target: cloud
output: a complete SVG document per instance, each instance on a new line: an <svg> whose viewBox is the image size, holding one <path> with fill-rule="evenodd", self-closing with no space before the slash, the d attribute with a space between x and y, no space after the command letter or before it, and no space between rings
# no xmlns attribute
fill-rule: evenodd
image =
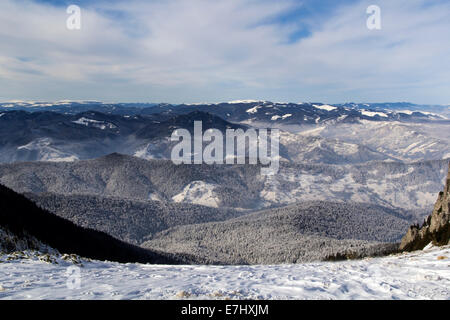
<svg viewBox="0 0 450 320"><path fill-rule="evenodd" d="M171 0L95 2L82 2L82 30L70 31L66 29L67 14L64 6L41 2L3 0L0 5L0 99L30 99L41 100L66 99L97 99L101 100L186 102L231 100L241 98L249 98L291 101L304 100L330 102L353 101L411 101L423 103L448 103L450 79L449 66L450 44L446 39L450 24L448 18L449 2L418 0L377 1L382 13L382 29L375 31L366 29L366 8L372 1L353 2L337 6L331 3L326 10L312 10L311 0L301 2L292 0L273 1L259 0Z"/></svg>

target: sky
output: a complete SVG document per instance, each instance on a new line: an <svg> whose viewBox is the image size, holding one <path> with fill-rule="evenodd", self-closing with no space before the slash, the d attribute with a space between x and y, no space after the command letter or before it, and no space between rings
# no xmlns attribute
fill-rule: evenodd
<svg viewBox="0 0 450 320"><path fill-rule="evenodd" d="M278 102L321 102L325 103L406 101L422 104L450 104L450 0L347 0L343 1L319 0L116 0L110 1L66 0L1 0L0 5L0 101L19 100L49 101L64 100L98 100L108 102L151 102L188 103L217 102L244 99L257 99ZM81 29L69 30L65 23L70 15L65 11L71 3L81 8ZM370 15L365 11L370 4L380 7L381 29L369 30L365 24Z"/></svg>

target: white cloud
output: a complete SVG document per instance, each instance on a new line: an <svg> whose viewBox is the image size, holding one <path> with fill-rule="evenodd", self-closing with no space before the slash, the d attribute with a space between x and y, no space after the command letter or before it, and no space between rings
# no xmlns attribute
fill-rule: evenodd
<svg viewBox="0 0 450 320"><path fill-rule="evenodd" d="M418 102L443 103L450 99L448 88L450 84L450 44L447 39L450 22L448 15L450 3L436 1L434 5L425 0L379 0L377 4L381 7L382 31L366 29L366 9L371 1L363 1L355 5L337 8L332 15L303 18L303 23L309 26L311 36L294 43L287 42L296 24L261 23L297 8L297 1L211 0L124 1L111 4L104 2L82 8L82 29L78 31L67 31L65 21L67 15L64 8L24 1L3 0L0 7L0 99L87 99L135 101L140 100L178 102L217 101L251 97L262 99L291 101L310 100L322 102L408 100Z"/></svg>

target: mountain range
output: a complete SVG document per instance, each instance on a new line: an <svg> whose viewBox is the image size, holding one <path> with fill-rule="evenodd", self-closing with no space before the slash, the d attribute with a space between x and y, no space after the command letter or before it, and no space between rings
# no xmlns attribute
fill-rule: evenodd
<svg viewBox="0 0 450 320"><path fill-rule="evenodd" d="M431 208L446 176L448 160L438 160L409 163L379 161L350 165L312 164L281 162L278 174L271 176L261 175L259 165L175 165L169 160L148 160L116 153L98 159L69 162L27 162L8 164L0 164L0 182L20 193L48 193L109 196L140 200L152 200L175 203L187 203L241 210L254 210L312 200L365 202L409 211L412 218L416 213L419 217Z"/></svg>
<svg viewBox="0 0 450 320"><path fill-rule="evenodd" d="M409 225L421 220L431 209L446 176L450 154L450 131L445 106L439 114L436 106L419 106L406 103L372 104L273 103L268 101L238 101L215 104L109 104L91 101L50 103L17 102L0 105L0 181L5 212L0 232L5 240L11 234L20 241L101 259L179 263L264 264L338 259L344 257L361 257L397 251L399 241ZM261 164L207 165L176 165L169 158L174 143L169 138L176 129L187 129L192 133L194 121L202 121L203 130L214 128L223 132L228 129L275 128L280 130L280 167L277 175L261 175ZM101 256L86 243L99 243L100 248L111 240L116 250ZM83 239L78 246L60 239L65 231L73 237ZM14 219L15 207L20 208L20 221ZM54 235L52 228L62 229ZM50 223L45 227L39 220Z"/></svg>
<svg viewBox="0 0 450 320"><path fill-rule="evenodd" d="M213 103L179 104L155 103L106 103L98 101L69 101L47 102L20 101L0 102L0 112L11 110L20 110L32 112L52 111L67 114L76 114L88 111L95 111L103 113L121 115L147 115L164 113L171 114L185 114L196 110L211 113L230 121L243 121L248 120L271 121L291 123L317 123L335 119L344 120L345 115L348 122L358 118L372 120L392 120L419 121L433 119L445 119L450 113L450 106L426 105L419 105L405 102L387 103L351 103L329 104L309 102L290 103L252 100L238 100L229 102Z"/></svg>
<svg viewBox="0 0 450 320"><path fill-rule="evenodd" d="M0 108L0 162L35 161L68 161L97 158L114 152L136 156L146 159L170 159L170 151L175 143L169 140L175 129L183 128L192 131L194 121L203 121L203 130L214 128L224 131L228 128L237 129L272 127L281 128L280 153L282 161L334 164L362 163L377 160L407 161L450 159L450 121L428 112L399 113L395 111L390 112L374 111L367 111L354 107L317 104L275 104L268 102L240 102L211 105L146 105L140 106L72 103L67 105L31 106L11 106ZM95 106L96 111L81 111Z"/></svg>

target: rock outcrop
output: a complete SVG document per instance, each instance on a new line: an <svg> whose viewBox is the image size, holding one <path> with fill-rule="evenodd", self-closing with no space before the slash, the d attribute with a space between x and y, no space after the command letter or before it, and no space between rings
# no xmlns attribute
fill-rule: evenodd
<svg viewBox="0 0 450 320"><path fill-rule="evenodd" d="M400 246L400 250L405 251L421 250L429 243L431 242L435 245L444 245L449 244L450 236L450 214L449 210L450 204L450 163L449 165L449 170L445 185L444 191L440 192L432 213L429 217L428 215L421 228L417 225L411 226L402 240Z"/></svg>

